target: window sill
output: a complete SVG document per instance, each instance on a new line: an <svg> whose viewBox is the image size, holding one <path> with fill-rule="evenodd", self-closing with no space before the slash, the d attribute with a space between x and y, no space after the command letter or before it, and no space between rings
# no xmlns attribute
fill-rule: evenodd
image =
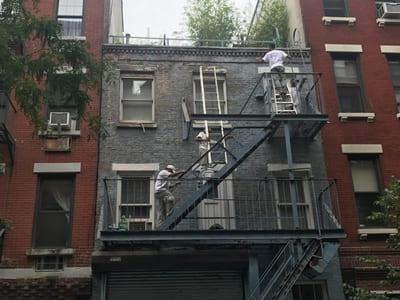
<svg viewBox="0 0 400 300"><path fill-rule="evenodd" d="M82 41L86 41L86 36L61 36L61 39L64 40L73 40Z"/></svg>
<svg viewBox="0 0 400 300"><path fill-rule="evenodd" d="M338 118L339 118L341 122L346 122L350 119L364 119L368 122L374 122L375 118L375 113L349 113L341 112L343 113L338 113Z"/></svg>
<svg viewBox="0 0 400 300"><path fill-rule="evenodd" d="M322 19L324 25L329 26L332 24L346 24L349 26L354 26L356 22L356 18L354 17L337 17L323 16Z"/></svg>
<svg viewBox="0 0 400 300"><path fill-rule="evenodd" d="M155 123L146 123L128 122L124 122L120 121L117 126L119 128L157 128L157 124Z"/></svg>
<svg viewBox="0 0 400 300"><path fill-rule="evenodd" d="M360 240L367 240L369 234L370 235L394 235L398 233L398 230L395 228L358 228L357 232L359 235Z"/></svg>
<svg viewBox="0 0 400 300"><path fill-rule="evenodd" d="M26 250L26 256L32 257L39 256L52 256L56 255L63 256L73 256L75 251L74 249L70 248L42 248L31 248Z"/></svg>
<svg viewBox="0 0 400 300"><path fill-rule="evenodd" d="M38 136L44 138L57 138L65 136L66 137L80 137L81 135L81 134L80 130L63 130L59 131L51 130L53 131L39 132L38 131Z"/></svg>
<svg viewBox="0 0 400 300"><path fill-rule="evenodd" d="M394 19L382 18L378 18L377 17L376 22L379 27L383 27L387 24L400 24L400 19Z"/></svg>
<svg viewBox="0 0 400 300"><path fill-rule="evenodd" d="M205 121L194 121L192 125L193 128L196 129L203 129L205 125ZM208 123L207 123L209 128L219 128L221 125L220 121L208 121ZM232 125L227 121L223 121L223 128L232 128Z"/></svg>

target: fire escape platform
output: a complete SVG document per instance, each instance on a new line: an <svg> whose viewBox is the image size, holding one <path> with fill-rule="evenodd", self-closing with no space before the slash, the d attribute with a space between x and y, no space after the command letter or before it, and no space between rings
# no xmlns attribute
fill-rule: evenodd
<svg viewBox="0 0 400 300"><path fill-rule="evenodd" d="M285 244L289 240L303 240L315 239L323 241L335 241L347 237L343 229L315 230L300 230L215 230L181 231L176 230L170 231L101 231L100 238L105 245L110 244L143 244L148 246L155 245L160 246L161 244L178 246L179 245L256 245L279 244Z"/></svg>

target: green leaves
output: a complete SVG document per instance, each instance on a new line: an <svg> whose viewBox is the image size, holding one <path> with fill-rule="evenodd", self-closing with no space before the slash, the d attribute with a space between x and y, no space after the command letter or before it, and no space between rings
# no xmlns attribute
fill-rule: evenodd
<svg viewBox="0 0 400 300"><path fill-rule="evenodd" d="M186 23L190 38L197 40L223 40L228 41L239 35L240 31L240 26L238 14L233 5L226 0L189 0L189 5L185 9L185 14L187 18L187 23ZM200 41L198 45L215 46L222 46L218 41Z"/></svg>
<svg viewBox="0 0 400 300"><path fill-rule="evenodd" d="M0 15L0 81L5 89L9 91L14 91L14 97L19 107L34 127L35 133L39 131L45 131L47 124L47 119L44 113L46 107L52 105L73 105L77 107L79 116L84 116L86 108L91 102L89 94L91 90L99 90L101 78L102 63L94 57L90 51L88 42L73 40L65 40L61 38L60 24L49 16L40 16L37 7L38 0L3 0ZM27 10L28 5L32 10Z"/></svg>
<svg viewBox="0 0 400 300"><path fill-rule="evenodd" d="M388 227L397 229L397 234L391 235L389 237L386 241L389 249L400 249L400 198L400 180L392 176L389 188L385 189L382 195L375 203L379 208L379 212L373 212L369 219L373 220L380 221ZM385 271L386 277L380 283L384 289L389 289L386 287L397 287L400 283L400 268L395 266L383 259L372 256L365 256L363 257L357 257L360 261L374 267L378 270ZM362 300L366 299L375 300L381 300L398 299L389 296L391 295L379 295L364 289L350 286L345 284L344 286L346 294L349 295L349 299L356 300Z"/></svg>
<svg viewBox="0 0 400 300"><path fill-rule="evenodd" d="M284 0L272 0L268 1L264 1L264 5L261 9L260 14L250 33L250 39L257 41L276 41L277 47L286 47L288 42L289 28L288 22L289 18L287 10L286 3ZM277 34L278 31L279 37Z"/></svg>

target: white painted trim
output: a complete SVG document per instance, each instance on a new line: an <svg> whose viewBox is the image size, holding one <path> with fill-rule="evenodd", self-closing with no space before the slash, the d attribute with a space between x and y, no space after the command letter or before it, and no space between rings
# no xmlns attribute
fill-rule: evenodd
<svg viewBox="0 0 400 300"><path fill-rule="evenodd" d="M369 122L373 122L375 119L375 113L368 112L368 113L363 112L357 113L344 112L340 112L339 114L338 112L338 119L339 117L340 121L345 122L349 120L347 119L366 119L368 123Z"/></svg>
<svg viewBox="0 0 400 300"><path fill-rule="evenodd" d="M80 173L81 171L81 163L77 162L73 163L34 163L33 173Z"/></svg>
<svg viewBox="0 0 400 300"><path fill-rule="evenodd" d="M356 18L354 17L337 17L327 16L323 16L322 19L323 23L328 26L335 23L347 23L349 27L350 26L354 26L356 22Z"/></svg>
<svg viewBox="0 0 400 300"><path fill-rule="evenodd" d="M119 172L123 171L144 172L159 171L159 163L155 163L135 164L123 164L113 163L112 166L112 170L115 171L119 171Z"/></svg>
<svg viewBox="0 0 400 300"><path fill-rule="evenodd" d="M30 279L51 277L64 278L90 278L92 274L91 267L65 267L64 270L51 272L41 272L43 271L38 272L31 268L8 268L4 269L0 268L0 279L25 279L32 278Z"/></svg>
<svg viewBox="0 0 400 300"><path fill-rule="evenodd" d="M348 52L357 53L361 53L363 52L362 45L358 44L325 44L325 48L326 52L339 52L344 53Z"/></svg>
<svg viewBox="0 0 400 300"><path fill-rule="evenodd" d="M45 249L31 248L26 250L26 255L29 256L47 256L51 255L68 256L73 256L75 249L70 248L54 249Z"/></svg>
<svg viewBox="0 0 400 300"><path fill-rule="evenodd" d="M383 148L381 144L343 144L341 145L342 153L347 154L379 154L383 153Z"/></svg>
<svg viewBox="0 0 400 300"><path fill-rule="evenodd" d="M269 172L288 171L289 169L287 164L281 164L269 163L271 164L267 164L267 169ZM293 171L306 171L311 170L311 164L309 163L294 163L293 166Z"/></svg>
<svg viewBox="0 0 400 300"><path fill-rule="evenodd" d="M382 18L378 18L377 17L376 22L379 27L384 27L386 23L387 24L400 24L400 20L398 19L392 19Z"/></svg>
<svg viewBox="0 0 400 300"><path fill-rule="evenodd" d="M367 240L369 234L370 235L393 235L398 234L398 232L397 228L359 228L358 227L357 232L359 235L359 239L364 241Z"/></svg>
<svg viewBox="0 0 400 300"><path fill-rule="evenodd" d="M297 67L285 67L285 73L299 73L300 71L301 70ZM267 66L259 66L258 69L258 74L268 73L270 72L270 68Z"/></svg>
<svg viewBox="0 0 400 300"><path fill-rule="evenodd" d="M400 46L398 45L381 45L380 48L382 53L398 53L396 54L400 53Z"/></svg>

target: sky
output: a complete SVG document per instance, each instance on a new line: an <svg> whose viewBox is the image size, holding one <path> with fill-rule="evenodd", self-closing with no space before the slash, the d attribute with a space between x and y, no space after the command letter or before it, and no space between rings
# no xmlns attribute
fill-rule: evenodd
<svg viewBox="0 0 400 300"><path fill-rule="evenodd" d="M187 0L123 0L124 24L124 34L129 33L135 37L162 37L165 33L167 37L175 37L174 32L180 33L179 37L187 37L187 35L181 33L185 27L184 14L184 8L187 4ZM229 0L233 2L236 7L244 17L251 18L251 14L256 4L257 0Z"/></svg>

